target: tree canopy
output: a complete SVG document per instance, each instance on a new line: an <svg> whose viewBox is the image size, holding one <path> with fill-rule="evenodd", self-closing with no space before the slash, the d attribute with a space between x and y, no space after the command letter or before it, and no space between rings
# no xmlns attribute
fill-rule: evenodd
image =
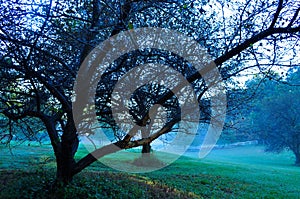
<svg viewBox="0 0 300 199"><path fill-rule="evenodd" d="M267 151L276 152L280 152L286 149L292 151L295 156L295 164L298 165L300 160L299 155L300 146L299 115L300 110L298 105L299 103L299 85L299 69L296 71L290 71L285 81L280 82L267 79L261 79L251 80L253 81L248 83L254 85L260 82L261 89L251 103L251 111L247 114L248 120L248 124L244 124L251 130L253 134L257 135L258 137L265 146Z"/></svg>

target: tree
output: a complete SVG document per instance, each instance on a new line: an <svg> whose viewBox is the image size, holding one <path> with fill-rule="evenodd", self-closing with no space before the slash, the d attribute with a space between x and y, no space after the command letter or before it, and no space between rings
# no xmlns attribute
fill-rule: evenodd
<svg viewBox="0 0 300 199"><path fill-rule="evenodd" d="M295 164L300 165L300 131L299 127L300 123L299 111L300 113L299 104L299 96L300 92L299 81L299 69L295 72L290 72L287 78L284 82L276 82L269 80L264 80L262 83L262 90L257 99L253 101L253 109L250 115L251 122L250 127L259 137L265 146L267 151L276 152L280 152L286 149L292 151L295 156Z"/></svg>
<svg viewBox="0 0 300 199"><path fill-rule="evenodd" d="M149 137L134 142L129 132L125 132L112 144L96 150L104 152L101 156L95 157L92 152L77 162L73 159L79 144L78 134L72 112L72 92L77 71L84 60L95 46L106 39L125 30L142 27L155 27L175 29L193 38L206 48L209 53L215 57L214 61L222 75L224 81L229 85L236 81L235 77L250 68L255 68L262 73L268 71L270 67L279 66L292 66L297 64L295 56L299 51L298 40L300 27L299 22L299 3L295 1L287 1L279 0L275 3L266 1L247 1L242 3L217 1L216 4L208 1L175 1L169 0L159 1L131 1L127 0L115 1L98 0L72 1L50 1L32 2L22 2L6 1L1 4L0 33L1 48L0 52L1 100L0 111L10 122L19 123L28 118L39 118L47 132L52 144L57 164L57 180L67 183L71 180L73 176L101 157L111 152L110 147L117 146L121 149L129 148L148 144L158 137L171 131L179 121L174 111L169 114L170 120L158 133L156 137ZM173 64L174 56L167 52L158 52L154 50L141 56L139 51L126 55L115 62L115 73L107 74L108 84L102 84L105 92L98 92L100 101L98 105L98 114L105 127L115 128L110 112L110 95L111 89L117 80L135 65L137 59L149 58L153 60L160 56L163 64L168 63ZM190 67L182 61L176 61L175 69L183 73L187 80L193 87L199 101L204 99L209 90L198 71L188 69ZM176 100L172 100L173 94L163 88L163 93L158 100L149 104L172 104L170 110L176 110ZM145 108L142 113L136 112L137 108L132 106L132 117L136 118L135 122L145 126L149 123L149 108ZM288 57L281 58L289 52L296 54ZM286 44L293 45L295 49L289 49ZM130 56L134 61L130 63L126 56ZM209 103L205 103L204 109L209 109ZM148 99L153 99L150 94Z"/></svg>

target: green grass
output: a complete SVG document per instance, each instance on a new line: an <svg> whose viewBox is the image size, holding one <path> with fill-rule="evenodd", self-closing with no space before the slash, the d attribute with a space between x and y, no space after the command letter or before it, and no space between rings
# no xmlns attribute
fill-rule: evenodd
<svg viewBox="0 0 300 199"><path fill-rule="evenodd" d="M215 150L210 153L205 159L200 159L188 157L182 157L170 165L156 171L145 173L125 173L109 168L100 162L96 162L74 178L73 183L66 187L62 187L53 191L50 185L54 180L55 172L54 173L55 164L50 146L21 146L13 151L15 155L11 156L6 149L1 148L1 155L0 163L1 167L0 176L0 198L275 198L300 198L300 168L293 165L293 155L288 152L277 154L264 153L262 147L241 147L229 149ZM119 162L123 163L124 168L134 167L133 163L135 155L129 156L122 152L117 154L111 155L103 158L103 162L114 163L117 157ZM82 157L86 152L85 148L80 148L77 158ZM166 159L167 154L155 154ZM140 153L136 153L137 157Z"/></svg>

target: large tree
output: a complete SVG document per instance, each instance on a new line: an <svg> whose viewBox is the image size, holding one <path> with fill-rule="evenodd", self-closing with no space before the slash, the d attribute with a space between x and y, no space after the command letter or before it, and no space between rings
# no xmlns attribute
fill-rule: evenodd
<svg viewBox="0 0 300 199"><path fill-rule="evenodd" d="M156 27L174 29L193 38L207 49L208 53L215 58L214 62L217 66L225 83L230 86L237 81L234 77L251 68L254 73L266 73L272 67L291 67L297 64L295 56L299 51L299 2L292 0L288 1L280 0L272 2L262 0L258 1L249 0L241 3L237 2L213 1L174 1L170 0L156 1L138 1L120 0L108 1L104 0L68 1L27 1L17 2L9 0L1 3L0 34L1 47L0 51L1 101L1 116L7 117L8 124L26 122L28 118L38 118L44 126L51 141L57 162L57 179L66 182L70 181L73 176L104 155L115 151L107 149L115 145L122 149L146 145L158 137L171 131L179 121L176 113L178 109L174 95L166 89L149 85L137 91L132 99L131 113L135 123L145 126L149 123L149 108L154 104L159 104L170 109L169 120L155 135L147 134L142 139L133 141L131 132L123 132L117 135L117 140L112 144L96 150L104 152L99 156L95 156L91 153L76 162L74 158L79 143L78 134L74 121L72 109L72 92L77 72L84 60L94 47L104 40L125 30L142 27ZM170 65L176 64L172 67L182 73L193 87L200 102L210 91L198 71L189 70L187 62L167 52L153 50L149 52L137 51L123 56L113 64L114 73L107 73L107 84L103 83L98 90L98 114L100 122L105 127L115 128L110 111L110 93L116 82L128 71L138 63L152 62ZM0 137L11 139L16 132L11 128ZM153 93L153 88L160 95L154 97L147 93ZM140 100L148 100L150 104L145 104ZM200 103L208 107L210 103ZM148 97L142 99L140 95Z"/></svg>

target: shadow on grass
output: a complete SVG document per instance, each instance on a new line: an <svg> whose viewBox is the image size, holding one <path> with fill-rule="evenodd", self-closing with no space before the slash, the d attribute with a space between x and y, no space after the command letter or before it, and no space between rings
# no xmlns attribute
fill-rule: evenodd
<svg viewBox="0 0 300 199"><path fill-rule="evenodd" d="M158 159L154 154L149 154L145 155L141 155L138 159L137 157L135 160L133 160L132 164L139 167L156 167L154 168L158 167L160 168L166 166L166 164Z"/></svg>

